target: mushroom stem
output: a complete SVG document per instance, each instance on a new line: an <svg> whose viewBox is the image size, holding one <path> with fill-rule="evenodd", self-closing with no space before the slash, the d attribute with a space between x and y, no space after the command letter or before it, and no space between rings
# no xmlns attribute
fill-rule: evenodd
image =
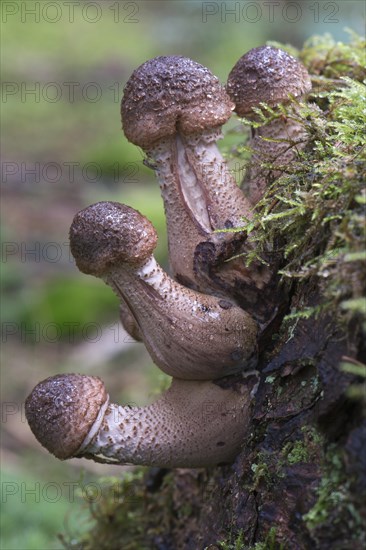
<svg viewBox="0 0 366 550"><path fill-rule="evenodd" d="M266 103L271 107L275 107L281 104L289 104L291 96L299 99L311 90L311 80L306 68L296 59L283 50L270 46L262 46L251 50L240 58L230 73L226 89L230 97L235 104L235 110L238 115L258 122L258 115L252 108L259 108L261 103ZM298 119L295 105L292 109L292 116L287 117L282 116L253 130L250 145L253 152L246 174L242 183L242 188L252 204L256 204L262 197L269 184L277 178L289 163L294 160L299 151L306 145L307 135L304 126ZM271 168L263 167L263 163L272 164Z"/></svg>
<svg viewBox="0 0 366 550"><path fill-rule="evenodd" d="M156 234L154 228L146 218L132 208L116 203L101 202L84 209L76 215L70 230L71 251L81 271L102 278L128 306L140 330L142 338L153 360L164 372L178 378L193 380L205 380L219 378L239 371L253 368L256 362L257 344L257 325L250 315L228 300L202 294L182 286L167 275L154 259L152 252L156 245Z"/></svg>
<svg viewBox="0 0 366 550"><path fill-rule="evenodd" d="M280 118L266 124L253 130L251 139L249 145L253 152L248 165L241 187L243 191L253 205L257 203L263 196L269 185L284 173L289 165L293 162L306 145L308 139L308 135L303 125L292 118ZM262 166L265 164L271 167Z"/></svg>
<svg viewBox="0 0 366 550"><path fill-rule="evenodd" d="M252 204L256 204L263 196L269 185L286 172L287 168L296 158L306 145L308 139L308 135L303 125L291 118L275 120L258 128L253 131L250 146L253 152L248 165L241 187ZM263 166L265 164L271 167Z"/></svg>
<svg viewBox="0 0 366 550"><path fill-rule="evenodd" d="M207 286L202 284L194 269L193 259L196 248L202 242L210 241L220 247L233 239L233 235L226 233L214 233L216 230L244 226L244 217L251 218L251 212L242 192L236 184L216 144L216 139L221 136L221 131L215 130L204 133L187 136L178 131L174 138L164 140L164 146L160 143L158 147L148 150L148 157L154 161L154 166L161 190L166 216L170 265L175 278L187 286L203 291L207 291Z"/></svg>
<svg viewBox="0 0 366 550"><path fill-rule="evenodd" d="M128 306L120 295L120 307L119 311L120 315L120 320L122 325L125 330L135 341L140 342L143 340L141 332L137 323L133 315Z"/></svg>
<svg viewBox="0 0 366 550"><path fill-rule="evenodd" d="M227 164L216 144L217 139L222 137L221 130L216 128L208 130L204 133L182 136L182 154L195 176L195 181L192 186L194 191L198 185L201 190L202 202L208 222L208 232L211 233L218 229L230 228L236 226L244 226L243 217L251 218L252 214L251 206L246 200L231 174ZM187 182L183 180L182 190L190 211L195 212L195 193L190 197L186 198L190 190L185 190L188 186ZM199 213L194 218L199 220Z"/></svg>
<svg viewBox="0 0 366 550"><path fill-rule="evenodd" d="M291 96L300 99L311 90L310 76L304 66L296 59L283 50L269 46L261 46L251 50L241 57L230 73L226 88L229 95L234 103L237 114L250 120L258 121L258 115L252 108L259 108L261 103L267 103L271 108L281 104L289 104ZM281 170L293 161L299 151L305 147L307 140L307 136L304 126L297 120L296 105L292 110L292 116L287 118L283 116L252 130L252 136L250 144L253 153L246 174L242 183L242 188L252 204L256 204L262 197L268 185L281 175ZM263 163L272 164L271 168L263 167Z"/></svg>
<svg viewBox="0 0 366 550"><path fill-rule="evenodd" d="M200 288L193 271L193 258L195 249L200 242L209 239L210 229L205 203L195 175L182 160L184 149L177 134L177 138L167 138L163 142L147 151L147 155L153 166L159 183L164 206L167 228L169 262L173 276L180 282L191 288ZM183 188L189 189L191 195L196 194L194 216L186 204Z"/></svg>
<svg viewBox="0 0 366 550"><path fill-rule="evenodd" d="M227 300L221 300L215 297L202 294L184 287L169 277L152 256L139 269L127 268L119 265L103 276L103 280L113 289L117 296L127 302L140 328L145 345L155 363L166 373L176 377L188 379L212 379L222 377L254 366L256 359L256 343L257 325L247 313Z"/></svg>
<svg viewBox="0 0 366 550"><path fill-rule="evenodd" d="M194 252L199 243L209 240L220 243L232 240L232 234L213 234L214 230L243 225L243 217L251 217L251 205L237 186L216 144L216 140L221 137L221 125L228 120L234 106L217 79L203 66L187 58L172 56L154 58L136 69L127 83L121 105L123 128L127 138L144 149L148 158L148 164L155 169L164 202L167 224L170 265L175 278L186 285L206 292L195 272L193 262Z"/></svg>
<svg viewBox="0 0 366 550"><path fill-rule="evenodd" d="M249 425L251 398L256 380L252 375L233 388L224 388L210 381L173 380L169 389L152 405L144 407L132 407L110 404L103 383L99 378L74 374L65 374L46 379L36 386L26 401L26 416L32 431L41 444L57 457L63 459L84 457L92 460L114 464L133 464L177 468L193 468L206 467L232 461L245 441ZM86 423L85 416L86 408L92 411ZM95 388L101 390L96 394Z"/></svg>

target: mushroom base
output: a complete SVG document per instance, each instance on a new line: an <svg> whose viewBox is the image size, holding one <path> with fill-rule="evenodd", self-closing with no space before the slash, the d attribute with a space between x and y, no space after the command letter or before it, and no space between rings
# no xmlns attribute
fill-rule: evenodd
<svg viewBox="0 0 366 550"><path fill-rule="evenodd" d="M124 464L128 463L173 468L195 468L212 466L233 461L246 439L250 415L251 395L256 379L252 376L238 384L238 388L225 388L211 382L186 381L173 379L171 387L152 405L142 408L129 408L113 404L108 406L99 430L87 445L82 445L82 453L75 455L102 462L114 464Z"/></svg>

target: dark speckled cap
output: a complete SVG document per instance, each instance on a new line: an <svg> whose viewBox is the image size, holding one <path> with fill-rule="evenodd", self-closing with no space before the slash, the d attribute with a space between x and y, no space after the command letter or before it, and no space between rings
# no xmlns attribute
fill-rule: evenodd
<svg viewBox="0 0 366 550"><path fill-rule="evenodd" d="M108 397L106 393L104 384L100 378L76 374L66 374L51 377L39 383L33 390L26 400L25 406L26 418L33 433L39 442L51 453L60 459L68 459L75 455L97 418L101 407L106 401Z"/></svg>
<svg viewBox="0 0 366 550"><path fill-rule="evenodd" d="M309 75L305 67L296 59L283 50L270 46L262 46L251 50L240 58L228 76L227 91L230 97L236 106L235 110L240 117L250 115L252 107L257 107L260 102L264 102L272 106L288 101L288 94L298 97L310 91L311 83Z"/></svg>
<svg viewBox="0 0 366 550"><path fill-rule="evenodd" d="M157 234L150 221L137 211L130 207L116 202L99 202L88 207L77 213L70 228L70 248L79 269L84 273L102 277L109 269L118 264L124 263L136 266L143 264L152 253L157 243Z"/></svg>
<svg viewBox="0 0 366 550"><path fill-rule="evenodd" d="M125 88L121 106L122 121L124 133L130 141L143 148L149 148L158 140L172 135L178 130L186 134L190 134L203 131L207 128L214 128L225 123L231 115L234 106L218 79L206 68L193 60L180 56L161 56L148 61L135 70L128 81Z"/></svg>

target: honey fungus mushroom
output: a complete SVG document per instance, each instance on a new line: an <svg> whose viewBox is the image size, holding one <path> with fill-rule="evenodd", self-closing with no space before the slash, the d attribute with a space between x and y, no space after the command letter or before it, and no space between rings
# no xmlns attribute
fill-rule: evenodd
<svg viewBox="0 0 366 550"><path fill-rule="evenodd" d="M244 117L250 120L259 121L258 114L252 109L259 108L262 102L273 108L281 104L289 104L292 97L298 100L311 90L311 80L306 68L295 58L283 50L270 46L261 46L251 50L241 57L230 72L226 88L231 99L235 104L235 110L239 117ZM254 204L260 200L267 186L281 174L306 144L307 140L307 134L296 111L296 106L292 105L288 116L282 116L252 130L252 136L250 144L253 153L242 186L251 203ZM270 164L271 168L262 167L264 162Z"/></svg>
<svg viewBox="0 0 366 550"><path fill-rule="evenodd" d="M173 276L187 286L206 292L206 288L201 286L195 274L193 262L195 249L200 242L210 240L218 243L230 240L230 234L214 234L214 230L243 225L243 217L251 217L251 206L236 184L216 144L221 135L221 126L230 118L234 105L218 80L207 68L192 60L181 56L161 56L147 61L133 72L125 87L121 108L123 129L127 138L145 151L149 165L153 167L159 180L167 220L169 255Z"/></svg>
<svg viewBox="0 0 366 550"><path fill-rule="evenodd" d="M240 449L247 434L250 416L251 396L256 380L252 375L235 388L222 387L211 381L173 380L171 385L154 404L144 407L121 406L110 402L103 381L96 377L77 374L65 374L51 377L39 383L27 398L25 408L27 420L36 438L51 453L63 460L75 457L113 464L133 464L177 468L191 468L206 467L232 461Z"/></svg>
<svg viewBox="0 0 366 550"><path fill-rule="evenodd" d="M159 181L166 214L170 264L173 277L185 286L203 293L233 300L263 325L273 313L278 304L268 300L268 295L277 296L275 289L277 282L275 272L265 262L253 261L249 267L245 264L247 255L253 251L253 245L247 237L244 220L252 218L252 206L234 180L216 144L217 139L221 136L221 127L231 116L234 105L216 77L205 67L185 57L170 56L151 59L135 70L126 84L121 106L123 129L129 140L145 150L149 164L154 168ZM234 227L243 229L235 232L216 232L221 229L230 229ZM226 261L235 256L236 260Z"/></svg>
<svg viewBox="0 0 366 550"><path fill-rule="evenodd" d="M81 272L102 278L127 304L140 330L143 341L153 360L163 371L174 377L188 379L216 379L242 370L251 369L255 365L257 348L257 325L250 315L230 301L199 293L181 285L168 276L158 264L152 254L157 242L157 235L151 223L137 211L125 205L113 202L100 202L85 208L75 216L70 231L71 251Z"/></svg>

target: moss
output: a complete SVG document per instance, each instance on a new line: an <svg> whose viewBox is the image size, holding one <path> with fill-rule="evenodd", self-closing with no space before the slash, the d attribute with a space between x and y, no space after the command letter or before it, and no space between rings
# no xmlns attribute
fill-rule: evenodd
<svg viewBox="0 0 366 550"><path fill-rule="evenodd" d="M284 461L279 461L277 456L270 451L262 450L256 454L255 459L251 465L251 470L253 474L251 484L247 486L251 492L255 492L264 487L269 488L278 482L278 480L284 476L283 468L284 464Z"/></svg>
<svg viewBox="0 0 366 550"><path fill-rule="evenodd" d="M318 461L322 458L323 454L324 439L320 432L313 426L306 425L301 428L301 432L298 439L292 441L288 441L284 444L279 456L269 451L265 450L259 451L251 465L251 470L253 474L252 482L250 486L250 491L255 491L262 485L269 487L285 476L285 472L288 465L307 462Z"/></svg>
<svg viewBox="0 0 366 550"><path fill-rule="evenodd" d="M319 449L321 449L324 443L322 435L312 426L304 425L301 430L304 439L286 443L282 450L283 460L289 464L295 464L301 462L309 462L313 460L317 460L319 456Z"/></svg>
<svg viewBox="0 0 366 550"><path fill-rule="evenodd" d="M342 491L339 489L342 481L342 462L338 453L331 455L329 467L323 477L320 484L317 492L318 496L316 503L308 513L304 515L304 519L306 522L309 529L313 529L327 518L330 509L342 500Z"/></svg>
<svg viewBox="0 0 366 550"><path fill-rule="evenodd" d="M206 547L205 550L214 550L218 549L223 550L284 550L284 544L276 542L276 527L271 527L263 542L258 542L253 546L248 546L244 544L244 537L243 530L240 530L234 541L230 536L230 540L218 542L218 546L212 545L210 547Z"/></svg>
<svg viewBox="0 0 366 550"><path fill-rule="evenodd" d="M348 360L341 363L340 368L343 372L349 373L354 375L358 377L359 382L353 384L348 388L347 393L348 397L362 402L363 406L366 407L366 365L354 359L348 358Z"/></svg>
<svg viewBox="0 0 366 550"><path fill-rule="evenodd" d="M219 550L242 550L245 548L244 543L244 537L243 532L241 529L236 536L234 541L231 536L230 534L229 540L219 542L217 547L221 549ZM208 550L210 549L206 549L204 550Z"/></svg>
<svg viewBox="0 0 366 550"><path fill-rule="evenodd" d="M80 520L84 514L85 508L88 508L88 520L86 524L87 528L84 532L62 534L61 539L64 545L68 550L75 549L91 550L95 548L109 550L113 548L122 548L126 550L144 550L149 546L147 541L156 534L167 529L167 524L162 516L162 510L166 510L166 515L169 515L171 495L171 476L166 475L158 492L147 490L145 476L147 468L137 468L132 472L125 472L122 478L104 478L97 480L98 494L90 497L88 503L85 494L79 496L83 498L80 510ZM78 522L80 526L85 524L85 520Z"/></svg>
<svg viewBox="0 0 366 550"><path fill-rule="evenodd" d="M275 527L271 527L264 541L256 543L250 550L284 550L284 545L281 543L277 543L276 538L276 529Z"/></svg>
<svg viewBox="0 0 366 550"><path fill-rule="evenodd" d="M302 439L298 439L295 441L287 442L284 446L281 453L283 460L282 464L296 464L300 462L310 462L314 460L318 460L324 443L323 438L319 431L315 427L306 425L301 428L302 435L301 433Z"/></svg>
<svg viewBox="0 0 366 550"><path fill-rule="evenodd" d="M259 452L256 458L256 462L251 463L251 470L253 473L253 482L251 488L252 492L256 490L263 481L267 484L271 483L272 478L269 463L270 457L267 453L263 452Z"/></svg>
<svg viewBox="0 0 366 550"><path fill-rule="evenodd" d="M342 452L334 446L329 448L327 454L322 478L317 491L317 499L314 505L303 517L309 531L315 540L320 536L316 533L325 528L326 530L328 524L334 521L346 524L347 531L351 539L355 541L366 543L366 534L364 528L364 523L352 498L350 498L350 486L351 482L350 477L346 472Z"/></svg>
<svg viewBox="0 0 366 550"><path fill-rule="evenodd" d="M287 443L284 448L283 451L289 464L295 464L299 462L305 462L309 461L309 453L306 446L303 441L297 441L293 443Z"/></svg>
<svg viewBox="0 0 366 550"><path fill-rule="evenodd" d="M350 39L349 43L336 42L330 34L326 33L321 36L314 36L305 42L303 49L299 53L299 57L308 68L309 72L313 75L319 76L330 80L332 86L334 80L346 75L356 80L361 81L366 77L364 52L365 43L364 39L356 34L352 30L348 29Z"/></svg>

